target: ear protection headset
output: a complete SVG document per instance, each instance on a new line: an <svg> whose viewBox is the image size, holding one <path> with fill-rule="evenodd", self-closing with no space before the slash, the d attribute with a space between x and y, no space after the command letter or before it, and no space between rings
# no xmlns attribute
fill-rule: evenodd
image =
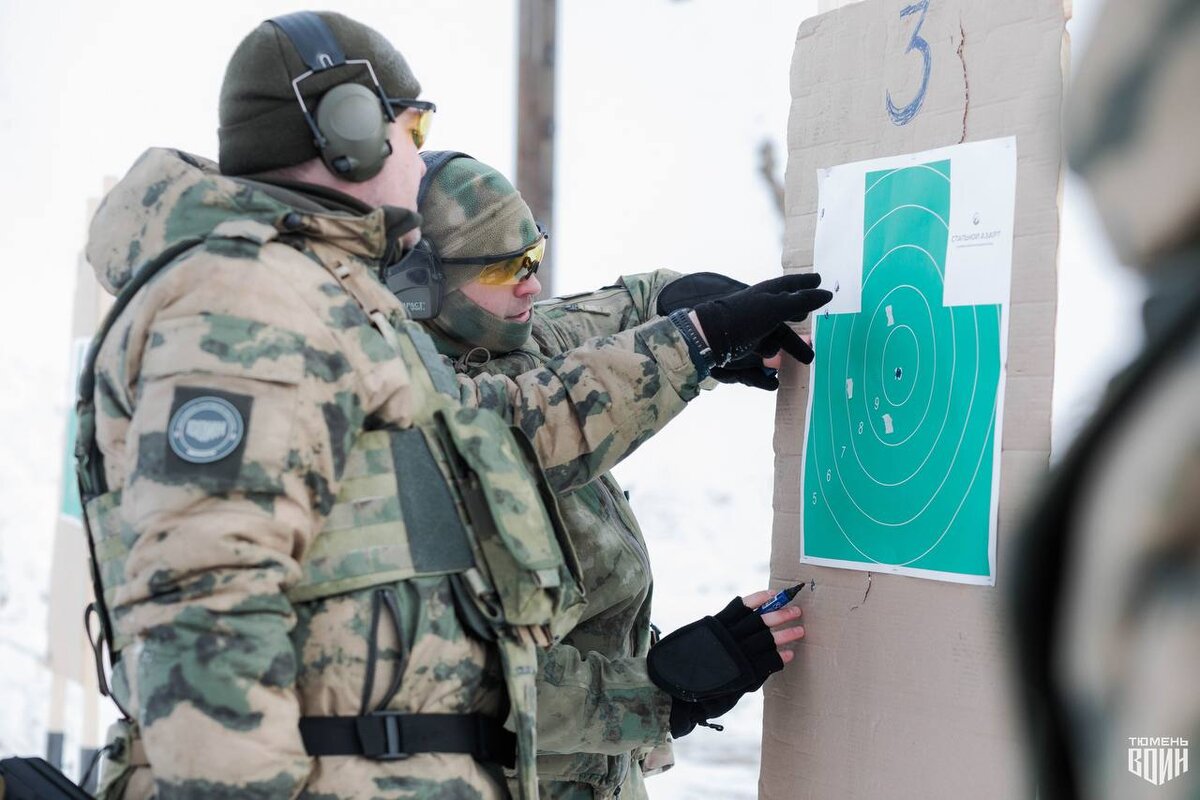
<svg viewBox="0 0 1200 800"><path fill-rule="evenodd" d="M370 62L365 59L348 59L327 24L314 12L304 11L272 18L268 20L288 38L307 67L307 71L293 79L292 86L306 122L314 136L314 142L327 168L338 177L355 182L366 181L378 174L392 149L388 139L388 125L397 119ZM298 87L302 81L320 72L345 65L363 65L375 87L374 91L358 83L343 83L332 88L321 97L313 117Z"/></svg>
<svg viewBox="0 0 1200 800"><path fill-rule="evenodd" d="M445 277L440 258L431 242L423 238L399 261L384 268L384 282L403 304L412 319L422 320L435 318L440 312L445 293ZM427 151L420 154L427 168L419 186L417 204L419 210L437 173L449 162L457 158L473 158L467 154L456 151Z"/></svg>

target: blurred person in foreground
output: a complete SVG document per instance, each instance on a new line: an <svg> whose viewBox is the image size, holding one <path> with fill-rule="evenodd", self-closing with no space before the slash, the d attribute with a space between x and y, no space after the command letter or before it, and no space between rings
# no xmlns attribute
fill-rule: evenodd
<svg viewBox="0 0 1200 800"><path fill-rule="evenodd" d="M1087 182L1118 256L1141 272L1149 294L1143 310L1146 343L1133 362L1114 378L1096 413L1052 475L1047 490L1030 515L1019 555L1014 603L1020 667L1041 798L1179 799L1200 797L1200 771L1194 764L1200 742L1200 146L1200 4L1191 0L1109 1L1076 77L1066 120L1070 164ZM1192 769L1181 774L1191 747Z"/></svg>
<svg viewBox="0 0 1200 800"><path fill-rule="evenodd" d="M553 647L539 656L538 694L539 780L541 797L569 800L616 797L633 800L647 797L643 777L671 764L668 736L681 737L695 728L728 711L745 692L758 689L761 678L702 701L684 699L657 671L661 654L675 651L693 665L706 659L705 642L676 633L655 645L650 624L652 575L645 541L624 493L609 472L558 492L557 499L579 561L588 604L580 621ZM651 320L694 307L705 331L712 326L708 301L737 291L745 285L713 273L685 276L666 270L626 276L598 291L533 303L541 288L536 274L548 238L513 185L496 170L462 153L424 152L427 167L418 198L424 236L447 287L439 313L425 322L439 351L453 360L459 373L516 376L552 363L591 340L615 335ZM709 364L721 379L772 389L778 385L771 369L764 369L763 355L782 357L768 349L724 369ZM732 603L716 617L739 627L766 629L747 607L767 602L772 593L760 593ZM793 653L774 649L802 637L802 627L776 633L772 644L762 635L761 658L786 663ZM779 342L804 361L812 361L809 347L790 330L779 330ZM761 618L775 625L799 618L800 608L787 607ZM563 476L551 469L552 480Z"/></svg>

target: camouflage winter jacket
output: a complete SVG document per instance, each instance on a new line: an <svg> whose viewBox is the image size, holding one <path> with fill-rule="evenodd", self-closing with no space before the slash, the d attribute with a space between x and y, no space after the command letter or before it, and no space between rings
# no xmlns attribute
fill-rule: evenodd
<svg viewBox="0 0 1200 800"><path fill-rule="evenodd" d="M1193 87L1200 76L1200 4L1178 0L1110 1L1099 14L1072 87L1065 116L1066 148L1072 167L1086 183L1119 261L1134 266L1145 280L1144 344L1136 358L1115 376L1093 416L1058 463L1029 513L1014 563L1013 607L1030 748L1040 797L1106 800L1195 800L1200 797L1200 770L1188 768L1188 752L1195 761L1200 733L1200 414L1200 153L1194 141L1200 110Z"/></svg>
<svg viewBox="0 0 1200 800"><path fill-rule="evenodd" d="M311 600L295 600L291 590L312 576L307 557L329 537L348 462L372 430L407 428L419 411L410 366L364 314L361 295L395 326L406 325L402 308L375 276L387 248L384 212L334 212L281 199L277 192L217 175L214 165L174 151L150 150L105 200L92 223L87 254L106 290L118 293L147 262L191 239L197 243L136 295L105 338L96 366L96 433L108 488L119 492L120 556L101 571L120 655L113 679L113 695L139 726L148 768L110 776L109 796L209 797L504 797L505 788L494 772L465 755L421 754L397 761L307 756L297 727L300 716L354 715L386 698L393 673L401 683L386 708L411 713L503 713L505 700L496 651L466 632L445 576L396 581L386 588L396 603L395 626L380 625L378 677L363 696L374 593L370 588ZM447 376L463 405L491 407L527 434L560 490L580 485L603 473L682 409L699 388L685 343L669 320L659 320L571 351L518 378ZM200 396L222 398L244 422L210 465L196 448L183 458L169 435L206 435L203 427L175 429L185 403ZM374 510L353 508L336 527L370 524Z"/></svg>
<svg viewBox="0 0 1200 800"><path fill-rule="evenodd" d="M588 602L583 618L561 642L540 657L538 693L539 779L542 797L563 800L611 798L618 789L621 800L645 798L640 759L668 739L671 698L648 680L645 658L650 645L651 570L646 545L626 497L611 474L606 473L585 485L559 494L558 501L579 561ZM654 318L658 293L679 274L664 270L623 277L618 285L587 294L575 295L535 304L532 338L525 348L470 367L470 373L516 376L535 369L599 336L610 336Z"/></svg>

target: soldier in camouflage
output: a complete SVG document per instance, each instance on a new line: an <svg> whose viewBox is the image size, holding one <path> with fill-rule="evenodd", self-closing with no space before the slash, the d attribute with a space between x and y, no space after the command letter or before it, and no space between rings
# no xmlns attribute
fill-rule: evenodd
<svg viewBox="0 0 1200 800"><path fill-rule="evenodd" d="M119 299L98 338L81 384L78 460L103 629L115 659L110 693L126 716L114 726L101 776L101 797L501 798L508 794L503 765L520 797L535 798L536 650L564 634L583 611L575 561L534 454L563 487L599 476L680 411L697 394L703 365L686 324L659 319L579 348L517 378L456 376L379 278L418 237L415 196L422 165L417 154L431 109L405 61L379 33L338 14L281 17L259 26L237 47L222 87L219 165L173 150L149 150L105 199L92 224L87 252L100 282ZM754 349L770 330L744 320L772 303L771 327L807 308L811 300L785 291L752 294L729 326L713 325L733 348Z"/></svg>
<svg viewBox="0 0 1200 800"><path fill-rule="evenodd" d="M558 492L558 503L580 563L588 601L584 616L562 641L540 656L538 692L539 780L543 799L647 798L643 779L647 772L670 765L671 695L651 681L646 658L651 646L652 575L645 541L626 497L611 474L606 473L586 484ZM439 314L426 322L438 350L454 360L460 374L517 376L536 369L598 337L611 336L659 317L663 289L671 285L675 295L691 281L670 270L621 277L615 285L593 292L533 304L541 285L529 271L547 243L525 202L503 175L474 159L456 154L425 152L427 170L419 197L424 237L438 254L448 291ZM492 276L505 266L504 260L488 265L489 255L531 250L525 269L498 286ZM790 629L782 643L801 637L803 629ZM788 609L780 618L792 619L800 609ZM691 729L693 722L675 728L677 735ZM764 378L761 366L751 372Z"/></svg>
<svg viewBox="0 0 1200 800"><path fill-rule="evenodd" d="M1119 259L1140 271L1148 293L1144 309L1145 343L1139 355L1112 382L1097 411L1057 467L1043 496L1030 515L1015 572L1019 579L1014 596L1020 661L1040 798L1200 798L1200 773L1195 766L1200 737L1200 454L1200 252L1200 154L1195 142L1200 116L1195 87L1200 79L1200 4L1189 0L1149 0L1140 4L1111 0L1104 9L1073 86L1066 117L1067 150L1072 166L1088 184ZM1161 739L1163 762L1141 749L1150 737Z"/></svg>

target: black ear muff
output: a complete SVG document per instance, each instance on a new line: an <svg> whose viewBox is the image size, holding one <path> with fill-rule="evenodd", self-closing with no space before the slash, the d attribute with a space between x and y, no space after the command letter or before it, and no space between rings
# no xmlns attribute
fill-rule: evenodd
<svg viewBox="0 0 1200 800"><path fill-rule="evenodd" d="M385 159L392 153L388 139L389 121L382 111L378 94L359 84L341 84L328 91L321 99L316 110L316 124L326 142L320 154L327 167L338 176L351 181L365 181L380 173Z"/></svg>
<svg viewBox="0 0 1200 800"><path fill-rule="evenodd" d="M423 238L398 261L383 268L384 282L405 307L410 317L415 320L427 320L437 317L443 304L446 281L439 255L430 241ZM456 151L425 151L420 154L427 168L419 187L417 203L418 208L422 204L435 176L448 162L456 158L473 158L467 154Z"/></svg>
<svg viewBox="0 0 1200 800"><path fill-rule="evenodd" d="M422 239L398 262L384 266L383 275L385 284L404 306L410 318L417 320L426 320L434 318L440 313L445 294L445 279L437 253L428 240Z"/></svg>

